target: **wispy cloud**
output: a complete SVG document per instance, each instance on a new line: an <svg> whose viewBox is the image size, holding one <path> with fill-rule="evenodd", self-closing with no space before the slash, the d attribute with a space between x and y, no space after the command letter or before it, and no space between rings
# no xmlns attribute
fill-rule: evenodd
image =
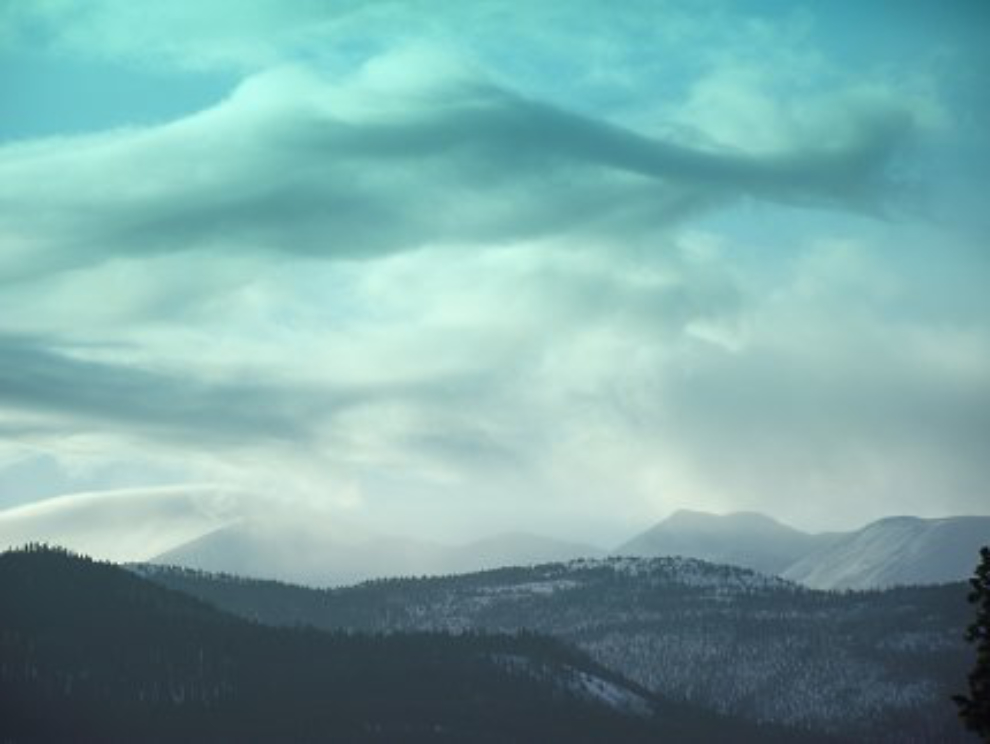
<svg viewBox="0 0 990 744"><path fill-rule="evenodd" d="M298 68L250 78L229 100L208 111L163 127L0 147L0 226L15 242L1 269L8 279L88 265L113 257L199 250L243 252L264 251L334 259L360 258L444 243L500 244L535 237L604 231L608 238L675 225L686 216L746 195L775 201L863 206L882 195L886 156L910 129L910 115L893 107L859 114L844 142L822 149L809 142L802 150L766 155L687 148L520 97L483 81L459 76L409 87L402 78L423 59L402 57L376 61L350 81L333 86Z"/></svg>
<svg viewBox="0 0 990 744"><path fill-rule="evenodd" d="M0 549L17 547L29 542L48 542L104 559L124 561L147 560L177 545L200 536L234 520L242 513L242 502L249 501L250 497L227 487L211 485L188 485L179 487L144 488L70 494L38 503L0 511Z"/></svg>

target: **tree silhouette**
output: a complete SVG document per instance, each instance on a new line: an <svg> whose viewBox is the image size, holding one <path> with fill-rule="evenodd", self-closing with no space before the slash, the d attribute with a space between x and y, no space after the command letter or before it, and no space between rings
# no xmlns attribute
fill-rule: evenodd
<svg viewBox="0 0 990 744"><path fill-rule="evenodd" d="M983 547L980 552L981 560L970 583L973 589L969 595L969 601L976 605L976 620L967 628L966 639L976 645L976 664L969 676L969 696L957 695L952 698L959 707L959 714L967 727L990 742L990 547Z"/></svg>

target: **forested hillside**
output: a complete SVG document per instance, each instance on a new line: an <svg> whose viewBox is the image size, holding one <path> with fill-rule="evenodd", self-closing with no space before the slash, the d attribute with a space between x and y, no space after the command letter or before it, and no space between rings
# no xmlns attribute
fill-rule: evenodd
<svg viewBox="0 0 990 744"><path fill-rule="evenodd" d="M369 631L428 630L508 632L525 629L553 635L577 645L601 663L664 696L729 714L862 740L910 742L967 741L948 696L963 689L970 653L961 637L969 617L964 584L846 593L815 591L743 569L691 560L614 558L500 570L442 578L377 581L339 590L319 590L147 566L140 569L158 582L188 591L236 613L274 624L310 623L318 627Z"/></svg>

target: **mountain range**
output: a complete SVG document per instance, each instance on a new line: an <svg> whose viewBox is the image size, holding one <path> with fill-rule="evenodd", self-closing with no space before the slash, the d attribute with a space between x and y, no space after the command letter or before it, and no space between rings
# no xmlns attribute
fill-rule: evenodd
<svg viewBox="0 0 990 744"><path fill-rule="evenodd" d="M929 584L964 580L972 573L981 546L990 543L990 517L960 517L937 519L902 517L881 519L853 532L808 534L754 512L719 515L682 510L612 551L611 555L641 557L677 556L748 568L818 589L870 589L909 584ZM455 546L347 529L332 531L320 525L242 520L225 526L153 557L151 562L321 586L341 586L366 580L399 576L440 576L511 566L524 566L607 555L591 545L561 541L529 533L506 533Z"/></svg>
<svg viewBox="0 0 990 744"><path fill-rule="evenodd" d="M460 544L449 544L369 531L335 516L292 508L274 510L242 493L202 486L145 489L69 495L0 511L0 548L41 540L116 561L149 561L319 586L339 586L377 578L463 573L505 566L522 566L607 555L680 556L746 567L820 589L860 589L961 580L971 575L980 545L990 544L990 516L940 518L892 517L875 521L856 531L812 534L790 527L760 513L745 512L723 515L681 510L609 552L595 546L523 532L503 533Z"/></svg>
<svg viewBox="0 0 990 744"><path fill-rule="evenodd" d="M643 556L679 555L741 566L776 575L816 589L870 589L911 584L930 584L963 580L970 576L976 564L980 547L990 543L990 517L979 516L932 519L897 517L881 519L853 532L809 534L782 524L762 514L748 512L720 515L680 510L664 521L618 548L616 554Z"/></svg>

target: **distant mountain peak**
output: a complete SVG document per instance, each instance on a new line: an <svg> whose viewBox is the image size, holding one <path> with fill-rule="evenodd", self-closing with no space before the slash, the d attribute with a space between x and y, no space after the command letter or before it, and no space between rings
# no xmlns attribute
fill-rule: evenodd
<svg viewBox="0 0 990 744"><path fill-rule="evenodd" d="M746 511L721 515L705 512L681 509L618 548L615 552L621 555L644 556L683 556L719 563L729 563L772 574L779 573L816 546L817 538L783 524L761 513Z"/></svg>
<svg viewBox="0 0 990 744"><path fill-rule="evenodd" d="M689 528L700 529L775 529L797 532L798 531L762 513L754 511L741 511L722 514L686 509L678 509L656 526L666 526L681 529Z"/></svg>
<svg viewBox="0 0 990 744"><path fill-rule="evenodd" d="M746 567L820 589L861 589L911 584L925 584L964 580L971 572L979 545L990 544L990 517L967 516L928 518L906 515L895 515L876 520L855 531L844 533L807 534L758 512L746 511L720 515L682 508L618 548L614 554L645 557L662 556L680 556Z"/></svg>

